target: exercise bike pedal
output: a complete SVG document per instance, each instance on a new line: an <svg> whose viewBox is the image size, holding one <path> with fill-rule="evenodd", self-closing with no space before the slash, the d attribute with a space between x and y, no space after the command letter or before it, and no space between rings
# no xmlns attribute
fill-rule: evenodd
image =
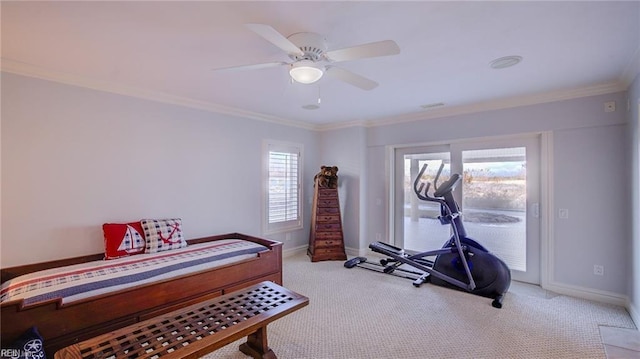
<svg viewBox="0 0 640 359"><path fill-rule="evenodd" d="M429 280L430 274L429 273L425 273L418 278L414 280L413 285L415 287L420 287L420 285L428 281Z"/></svg>
<svg viewBox="0 0 640 359"><path fill-rule="evenodd" d="M355 257L353 258L348 260L344 263L344 267L348 268L352 268L356 266L361 263L363 263L367 261L367 258L365 257Z"/></svg>
<svg viewBox="0 0 640 359"><path fill-rule="evenodd" d="M379 263L381 264L379 265L385 266L389 265L393 263L397 263L398 261L392 258L382 258L384 259L380 259Z"/></svg>
<svg viewBox="0 0 640 359"><path fill-rule="evenodd" d="M395 271L396 267L392 265L388 265L390 266L385 266L383 270L384 273L389 274L393 273Z"/></svg>

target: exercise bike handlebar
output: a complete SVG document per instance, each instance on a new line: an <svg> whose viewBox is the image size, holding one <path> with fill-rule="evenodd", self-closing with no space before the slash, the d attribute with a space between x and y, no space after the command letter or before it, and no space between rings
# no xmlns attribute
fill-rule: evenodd
<svg viewBox="0 0 640 359"><path fill-rule="evenodd" d="M461 178L459 174L455 173L446 181L442 185L438 186L437 183L445 164L442 164L438 170L435 178L433 182L435 190L433 196L429 196L428 193L431 183L426 182L426 189L425 187L425 183L421 181L422 176L427 168L428 164L424 164L414 181L414 191L419 199L436 202L441 202L444 195L454 190ZM424 188L424 195L422 193Z"/></svg>
<svg viewBox="0 0 640 359"><path fill-rule="evenodd" d="M442 197L446 194L453 191L461 179L460 175L456 173L453 173L450 178L446 181L434 192L434 196L437 197Z"/></svg>

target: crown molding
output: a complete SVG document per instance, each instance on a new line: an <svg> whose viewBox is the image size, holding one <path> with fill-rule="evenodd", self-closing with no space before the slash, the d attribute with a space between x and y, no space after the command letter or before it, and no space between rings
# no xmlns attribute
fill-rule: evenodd
<svg viewBox="0 0 640 359"><path fill-rule="evenodd" d="M354 120L356 121L340 122L326 124L317 126L316 130L321 131L329 131L342 129L354 127L370 127L368 121L360 120Z"/></svg>
<svg viewBox="0 0 640 359"><path fill-rule="evenodd" d="M208 102L172 95L166 93L136 88L70 74L52 71L36 66L0 57L0 67L3 72L11 73L70 85L158 102L202 110L214 113L266 122L316 131L325 131L336 130L353 127L373 127L446 117L539 104L625 91L638 73L640 68L640 47L633 59L627 67L619 81L585 87L510 98L452 107L446 107L402 115L371 120L360 120L322 125L309 124Z"/></svg>
<svg viewBox="0 0 640 359"><path fill-rule="evenodd" d="M287 126L298 127L309 130L317 130L317 126L285 119L277 117L213 103L169 94L161 92L131 87L111 82L98 80L70 74L48 70L37 66L4 58L0 58L0 68L4 72L56 82L101 91L158 102L191 108L202 110L214 113L268 122Z"/></svg>
<svg viewBox="0 0 640 359"><path fill-rule="evenodd" d="M585 97L600 95L624 91L629 87L620 81L572 89L555 91L532 95L522 96L496 100L467 105L435 109L377 120L367 121L365 125L369 127L383 126L387 125L446 117L462 115L487 111L491 111L512 108L567 100Z"/></svg>

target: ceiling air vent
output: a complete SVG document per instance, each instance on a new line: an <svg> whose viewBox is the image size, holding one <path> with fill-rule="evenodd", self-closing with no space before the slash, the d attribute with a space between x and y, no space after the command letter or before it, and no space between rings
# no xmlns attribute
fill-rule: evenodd
<svg viewBox="0 0 640 359"><path fill-rule="evenodd" d="M440 103L433 103L429 104L421 105L421 108L426 109L430 109L443 106L446 105L442 102L438 102Z"/></svg>
<svg viewBox="0 0 640 359"><path fill-rule="evenodd" d="M523 58L520 56L506 56L494 60L490 62L490 67L494 69L501 69L506 68L517 65L517 64L521 62Z"/></svg>

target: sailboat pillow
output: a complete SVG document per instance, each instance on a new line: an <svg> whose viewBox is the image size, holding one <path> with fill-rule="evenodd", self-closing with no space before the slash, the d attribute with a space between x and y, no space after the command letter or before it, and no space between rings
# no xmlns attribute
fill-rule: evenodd
<svg viewBox="0 0 640 359"><path fill-rule="evenodd" d="M153 253L186 247L187 243L183 236L182 227L182 222L180 218L174 218L170 219L145 219L141 220L142 228L143 228L146 241L146 253Z"/></svg>
<svg viewBox="0 0 640 359"><path fill-rule="evenodd" d="M132 222L130 223L107 223L103 224L104 241L105 249L105 259L113 259L138 254L144 253L146 245L143 228L142 227L141 222Z"/></svg>

